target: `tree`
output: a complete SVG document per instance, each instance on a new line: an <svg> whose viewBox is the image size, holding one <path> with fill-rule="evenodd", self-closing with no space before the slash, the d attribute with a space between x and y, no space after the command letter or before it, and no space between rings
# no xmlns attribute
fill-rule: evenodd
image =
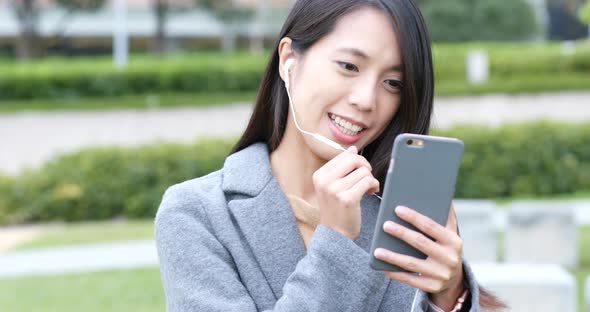
<svg viewBox="0 0 590 312"><path fill-rule="evenodd" d="M65 13L63 14L55 28L55 33L58 41L64 40L64 36L68 26L71 21L73 16L77 13L84 11L94 11L98 10L104 6L106 0L54 0L57 5L65 9Z"/></svg>
<svg viewBox="0 0 590 312"><path fill-rule="evenodd" d="M531 38L537 33L538 27L533 8L526 0L447 0L443 1L437 0L420 0L419 4L429 28L433 41L451 42L476 40L477 41L486 40L490 41L519 40Z"/></svg>
<svg viewBox="0 0 590 312"><path fill-rule="evenodd" d="M153 44L153 49L156 53L161 54L167 51L166 36L166 25L169 8L168 0L152 0L152 10L155 16L156 22L156 31Z"/></svg>
<svg viewBox="0 0 590 312"><path fill-rule="evenodd" d="M197 0L197 5L213 12L218 19L222 22L224 27L223 44L223 48L224 52L229 52L234 50L237 37L237 29L245 23L243 22L250 21L255 12L254 8L236 5L234 1L230 0Z"/></svg>
<svg viewBox="0 0 590 312"><path fill-rule="evenodd" d="M39 6L40 1L34 0L11 0L10 4L16 14L19 25L19 37L17 38L16 51L17 58L24 60L38 57L42 52L38 29L38 24L41 10ZM66 9L66 11L57 26L57 30L58 37L62 37L68 23L71 19L71 15L78 11L95 10L103 6L105 0L55 0L58 5Z"/></svg>
<svg viewBox="0 0 590 312"><path fill-rule="evenodd" d="M39 9L36 0L12 0L10 3L17 16L19 27L19 35L16 44L16 54L18 59L28 59L36 57L39 53L39 46L38 42L39 40L38 29Z"/></svg>

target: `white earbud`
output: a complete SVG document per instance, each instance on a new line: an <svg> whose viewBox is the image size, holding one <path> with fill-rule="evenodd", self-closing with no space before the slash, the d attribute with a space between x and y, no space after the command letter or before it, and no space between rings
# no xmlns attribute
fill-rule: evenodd
<svg viewBox="0 0 590 312"><path fill-rule="evenodd" d="M284 65L284 74L285 78L284 78L287 89L289 92L290 82L290 77L289 72L290 74L290 68L292 65L294 61L291 57L290 59L286 60L286 61Z"/></svg>
<svg viewBox="0 0 590 312"><path fill-rule="evenodd" d="M286 89L288 96L293 117L295 124L299 131L305 134L311 135L311 136L327 145L339 150L346 152L347 150L337 143L325 137L318 134L309 132L301 129L297 121L293 102L291 98L290 91L290 68L294 62L293 58L289 58L289 59L285 61L284 68L284 80Z"/></svg>

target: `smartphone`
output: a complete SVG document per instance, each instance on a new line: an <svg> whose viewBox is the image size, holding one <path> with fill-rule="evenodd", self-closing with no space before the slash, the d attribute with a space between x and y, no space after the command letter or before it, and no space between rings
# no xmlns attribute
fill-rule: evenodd
<svg viewBox="0 0 590 312"><path fill-rule="evenodd" d="M383 224L389 220L413 230L421 232L413 226L399 218L395 213L395 208L400 205L411 208L444 226L446 225L452 200L454 194L455 184L464 148L463 141L453 138L439 137L404 133L397 136L394 142L391 159L386 178L376 225L370 251L370 265L373 269L383 271L402 271L407 272L407 270L377 259L373 256L375 248L384 248L399 253L423 259L428 256L403 241L383 231Z"/></svg>

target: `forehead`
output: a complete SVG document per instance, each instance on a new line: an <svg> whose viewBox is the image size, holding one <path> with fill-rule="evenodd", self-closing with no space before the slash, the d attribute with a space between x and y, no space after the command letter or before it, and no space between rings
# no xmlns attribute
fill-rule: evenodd
<svg viewBox="0 0 590 312"><path fill-rule="evenodd" d="M332 32L327 35L319 41L313 47L328 53L338 51L343 48L350 48L357 49L368 55L370 59L382 61L388 65L400 63L400 55L397 37L394 31L391 19L383 12L374 8L366 7L347 14L339 18Z"/></svg>

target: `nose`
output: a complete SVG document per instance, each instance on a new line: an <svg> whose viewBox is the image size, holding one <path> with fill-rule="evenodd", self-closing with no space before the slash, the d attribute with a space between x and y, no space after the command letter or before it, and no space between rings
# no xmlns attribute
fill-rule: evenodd
<svg viewBox="0 0 590 312"><path fill-rule="evenodd" d="M365 79L359 79L352 87L351 92L349 96L349 103L352 105L357 106L358 109L364 111L371 111L375 109L376 103L376 84L373 79L367 78Z"/></svg>

